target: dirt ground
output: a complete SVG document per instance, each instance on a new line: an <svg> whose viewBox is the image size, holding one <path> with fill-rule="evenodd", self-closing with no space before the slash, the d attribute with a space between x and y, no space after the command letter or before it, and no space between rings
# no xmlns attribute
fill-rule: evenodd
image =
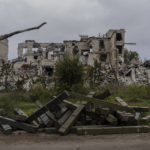
<svg viewBox="0 0 150 150"><path fill-rule="evenodd" d="M19 132L20 133L15 133L11 135L7 136L0 133L0 150L150 150L150 134L136 134L116 135L110 135L90 136L84 136L68 135L68 136L50 135L41 133L35 134L30 134Z"/></svg>

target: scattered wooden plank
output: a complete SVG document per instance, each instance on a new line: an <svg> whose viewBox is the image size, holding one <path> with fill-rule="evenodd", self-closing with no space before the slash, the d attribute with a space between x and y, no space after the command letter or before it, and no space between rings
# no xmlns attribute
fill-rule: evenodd
<svg viewBox="0 0 150 150"><path fill-rule="evenodd" d="M1 127L4 134L11 134L12 132L12 127L10 125L6 124L1 124Z"/></svg>
<svg viewBox="0 0 150 150"><path fill-rule="evenodd" d="M150 115L143 117L141 120L142 123L149 123L150 121Z"/></svg>
<svg viewBox="0 0 150 150"><path fill-rule="evenodd" d="M128 107L128 105L124 100L119 97L116 97L115 100L119 105L126 107Z"/></svg>
<svg viewBox="0 0 150 150"><path fill-rule="evenodd" d="M113 134L124 134L139 133L149 133L150 129L149 126L129 126L113 127L95 127L95 125L92 129L92 127L89 128L85 127L83 128L79 127L75 130L77 130L77 134L80 135L98 135Z"/></svg>
<svg viewBox="0 0 150 150"><path fill-rule="evenodd" d="M35 133L36 131L36 127L34 127L34 126L29 124L23 123L18 122L12 119L0 116L0 123L3 124L7 124L15 128L23 129L24 130L28 132Z"/></svg>
<svg viewBox="0 0 150 150"><path fill-rule="evenodd" d="M129 108L131 108L135 110L137 112L142 112L140 113L145 112L149 112L150 110L150 108L148 107L135 106L129 106Z"/></svg>
<svg viewBox="0 0 150 150"><path fill-rule="evenodd" d="M118 119L119 123L119 124L124 125L137 125L138 123L136 119L135 118L134 114L125 112L117 111L116 110L116 115Z"/></svg>
<svg viewBox="0 0 150 150"><path fill-rule="evenodd" d="M58 121L59 126L60 125L63 125L65 121L69 118L72 113L72 110L68 110Z"/></svg>
<svg viewBox="0 0 150 150"><path fill-rule="evenodd" d="M98 106L106 108L110 108L112 110L117 110L129 112L134 113L135 112L133 108L127 107L122 106L117 104L105 101L96 99L97 98L90 98L80 94L71 92L71 97L78 100L82 101L86 101L85 100L89 102L92 102L94 105L94 107L98 107Z"/></svg>
<svg viewBox="0 0 150 150"><path fill-rule="evenodd" d="M115 126L116 124L117 126L118 121L117 123L117 118L111 114L110 113L106 119L110 124L111 125Z"/></svg>
<svg viewBox="0 0 150 150"><path fill-rule="evenodd" d="M61 102L70 95L69 94L67 91L64 91L64 92L60 94L55 98L53 99L41 108L39 109L31 115L26 119L26 122L30 123L38 117L41 116L41 115L49 110L52 110L50 109L54 110L56 105L60 102Z"/></svg>
<svg viewBox="0 0 150 150"><path fill-rule="evenodd" d="M72 109L73 110L77 108L77 104L72 103L66 100L63 100L63 101L67 107L68 108Z"/></svg>
<svg viewBox="0 0 150 150"><path fill-rule="evenodd" d="M65 134L67 134L75 122L78 118L80 114L85 107L86 104L80 104L73 112L71 115L59 129L58 132L64 135Z"/></svg>

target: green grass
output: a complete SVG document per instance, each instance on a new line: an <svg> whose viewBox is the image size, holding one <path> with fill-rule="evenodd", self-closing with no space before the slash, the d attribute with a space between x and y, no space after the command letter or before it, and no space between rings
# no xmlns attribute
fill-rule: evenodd
<svg viewBox="0 0 150 150"><path fill-rule="evenodd" d="M47 88L40 87L36 87L29 92L21 91L7 91L0 92L0 108L4 108L7 113L8 118L9 117L13 116L14 112L14 108L20 108L28 115L32 114L38 107L36 106L35 101L37 100L42 101L40 102L44 104L46 103L52 99L52 98L56 93L55 91L46 89Z"/></svg>
<svg viewBox="0 0 150 150"><path fill-rule="evenodd" d="M13 114L13 109L17 107L22 109L25 113L29 115L37 109L35 102L37 100L41 101L44 104L51 100L54 95L57 95L57 91L55 90L49 90L42 87L37 86L37 87L33 89L29 92L21 91L15 91L5 92L7 91L0 92L0 108L4 108L8 114L8 116L14 115ZM111 102L115 103L115 97L120 97L126 101L129 105L143 106L147 106L150 107L150 87L141 86L133 85L126 87L121 87L114 85L110 85L103 88L97 88L93 89L97 92L97 94L102 92L107 89L111 89L114 90L114 94L104 100L105 101ZM74 91L84 95L85 96L87 95L88 90L83 89L78 91L72 90ZM74 102L80 101L81 99L76 97L72 97L67 100ZM86 102L86 99L85 97L81 100L85 100ZM150 114L150 113L146 113L143 115L149 114ZM76 88L79 89L79 88L80 87Z"/></svg>

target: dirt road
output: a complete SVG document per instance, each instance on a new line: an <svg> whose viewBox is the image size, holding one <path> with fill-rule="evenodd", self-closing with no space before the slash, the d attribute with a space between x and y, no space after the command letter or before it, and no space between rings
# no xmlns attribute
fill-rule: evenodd
<svg viewBox="0 0 150 150"><path fill-rule="evenodd" d="M16 133L15 134L7 136L0 134L0 150L150 150L150 134L143 134L113 135L108 135L102 136L104 135L98 136L78 136L74 135L62 136L57 135L37 134Z"/></svg>

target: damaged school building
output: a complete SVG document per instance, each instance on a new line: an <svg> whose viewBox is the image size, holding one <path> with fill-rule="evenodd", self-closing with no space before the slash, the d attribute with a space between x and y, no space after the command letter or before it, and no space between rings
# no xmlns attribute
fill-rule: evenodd
<svg viewBox="0 0 150 150"><path fill-rule="evenodd" d="M122 84L128 85L133 83L142 84L150 84L150 65L149 61L143 63L138 60L132 60L128 65L125 61L124 57L126 49L125 46L127 44L135 44L133 43L125 43L125 29L114 30L110 29L107 33L102 36L94 37L89 37L85 35L81 35L79 41L73 40L65 41L62 43L39 43L33 40L27 40L24 42L18 44L18 58L8 61L8 40L0 41L0 49L1 67L3 61L8 62L13 69L13 75L10 73L14 80L18 80L21 75L26 75L31 78L36 78L41 75L52 76L55 69L55 64L57 60L63 59L64 55L66 54L70 57L75 56L79 56L81 62L86 66L90 66L95 67L95 62L100 63L101 67L100 71L103 77L100 83L104 84L108 84L117 81ZM11 80L10 77L7 79ZM2 81L5 80L1 78Z"/></svg>

